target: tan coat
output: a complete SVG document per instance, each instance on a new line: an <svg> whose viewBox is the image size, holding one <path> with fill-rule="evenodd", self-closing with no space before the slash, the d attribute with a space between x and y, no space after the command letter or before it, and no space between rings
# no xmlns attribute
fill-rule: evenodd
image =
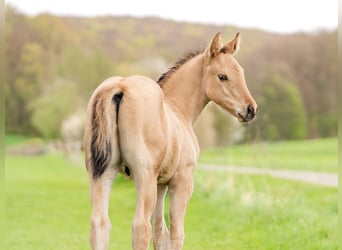
<svg viewBox="0 0 342 250"><path fill-rule="evenodd" d="M239 46L239 35L224 46L218 33L205 50L191 55L181 60L158 80L158 84L145 76L113 77L105 80L94 92L88 104L87 117L84 139L85 160L89 175L91 197L93 210L91 221L91 244L93 249L108 249L109 235L111 226L108 216L108 201L112 182L118 172L132 178L135 184L137 193L135 214L132 227L132 249L147 249L151 235L151 217L153 226L153 244L155 249L182 249L184 237L184 219L186 207L192 193L193 187L192 173L196 165L199 154L199 146L193 130L193 125L208 102L213 101L243 122L247 123L253 120L258 111L256 103L247 89L242 68L233 56ZM164 219L164 197L168 188L170 197L170 231L166 225Z"/></svg>

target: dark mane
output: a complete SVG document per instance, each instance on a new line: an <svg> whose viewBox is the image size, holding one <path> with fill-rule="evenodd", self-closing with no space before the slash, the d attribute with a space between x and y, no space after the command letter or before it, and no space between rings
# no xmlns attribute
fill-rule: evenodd
<svg viewBox="0 0 342 250"><path fill-rule="evenodd" d="M157 82L159 85L163 85L167 79L183 65L191 59L200 54L204 51L202 50L196 50L198 51L193 51L188 53L184 56L179 59L178 60L174 65L175 66L170 67L166 72L161 75L157 81Z"/></svg>

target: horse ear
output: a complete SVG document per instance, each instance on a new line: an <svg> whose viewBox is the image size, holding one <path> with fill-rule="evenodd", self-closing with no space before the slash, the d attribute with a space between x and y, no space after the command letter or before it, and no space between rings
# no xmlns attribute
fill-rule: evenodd
<svg viewBox="0 0 342 250"><path fill-rule="evenodd" d="M227 43L221 50L223 53L227 53L234 54L239 50L240 41L240 37L239 32L235 35L234 39Z"/></svg>
<svg viewBox="0 0 342 250"><path fill-rule="evenodd" d="M214 57L220 53L221 47L222 49L223 44L220 32L216 34L209 45L207 49L207 53L209 57L210 58Z"/></svg>

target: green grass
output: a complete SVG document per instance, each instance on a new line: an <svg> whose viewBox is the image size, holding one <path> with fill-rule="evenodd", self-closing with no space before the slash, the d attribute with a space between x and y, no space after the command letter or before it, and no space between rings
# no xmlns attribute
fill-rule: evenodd
<svg viewBox="0 0 342 250"><path fill-rule="evenodd" d="M13 134L6 134L5 139L5 145L7 146L20 145L30 143L36 143L40 142L41 144L42 140L41 139L29 136Z"/></svg>
<svg viewBox="0 0 342 250"><path fill-rule="evenodd" d="M289 181L281 181L263 176L248 176L218 173L196 172L196 191L189 207L188 214L194 214L187 218L187 237L198 240L186 243L187 249L258 249L262 250L285 249L337 249L337 190L327 189ZM202 228L198 231L198 222L204 223Z"/></svg>
<svg viewBox="0 0 342 250"><path fill-rule="evenodd" d="M184 250L219 249L248 250L283 249L314 250L337 249L337 190L333 188L325 188L289 181L274 179L264 176L250 176L200 171L198 168L195 172L195 190L187 211L185 226L186 236ZM72 162L59 155L48 155L37 157L6 157L6 249L17 250L45 249L52 250L59 249L74 250L90 249L88 243L90 208L88 192L88 179L82 162ZM113 226L111 237L110 249L131 249L130 238L131 224L135 207L135 193L133 183L122 178L118 178L112 190L110 205L110 215Z"/></svg>
<svg viewBox="0 0 342 250"><path fill-rule="evenodd" d="M201 151L199 163L204 163L253 167L279 169L285 169L332 172L337 172L338 168L338 143L337 138L329 138L327 139L295 141L290 141L270 143L259 143L235 146L224 148L218 148Z"/></svg>

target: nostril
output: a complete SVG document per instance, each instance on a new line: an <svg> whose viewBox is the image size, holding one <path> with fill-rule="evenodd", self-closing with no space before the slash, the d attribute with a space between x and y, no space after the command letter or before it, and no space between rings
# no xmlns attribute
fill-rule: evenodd
<svg viewBox="0 0 342 250"><path fill-rule="evenodd" d="M247 110L247 115L253 117L254 115L254 108L250 105L248 105Z"/></svg>

